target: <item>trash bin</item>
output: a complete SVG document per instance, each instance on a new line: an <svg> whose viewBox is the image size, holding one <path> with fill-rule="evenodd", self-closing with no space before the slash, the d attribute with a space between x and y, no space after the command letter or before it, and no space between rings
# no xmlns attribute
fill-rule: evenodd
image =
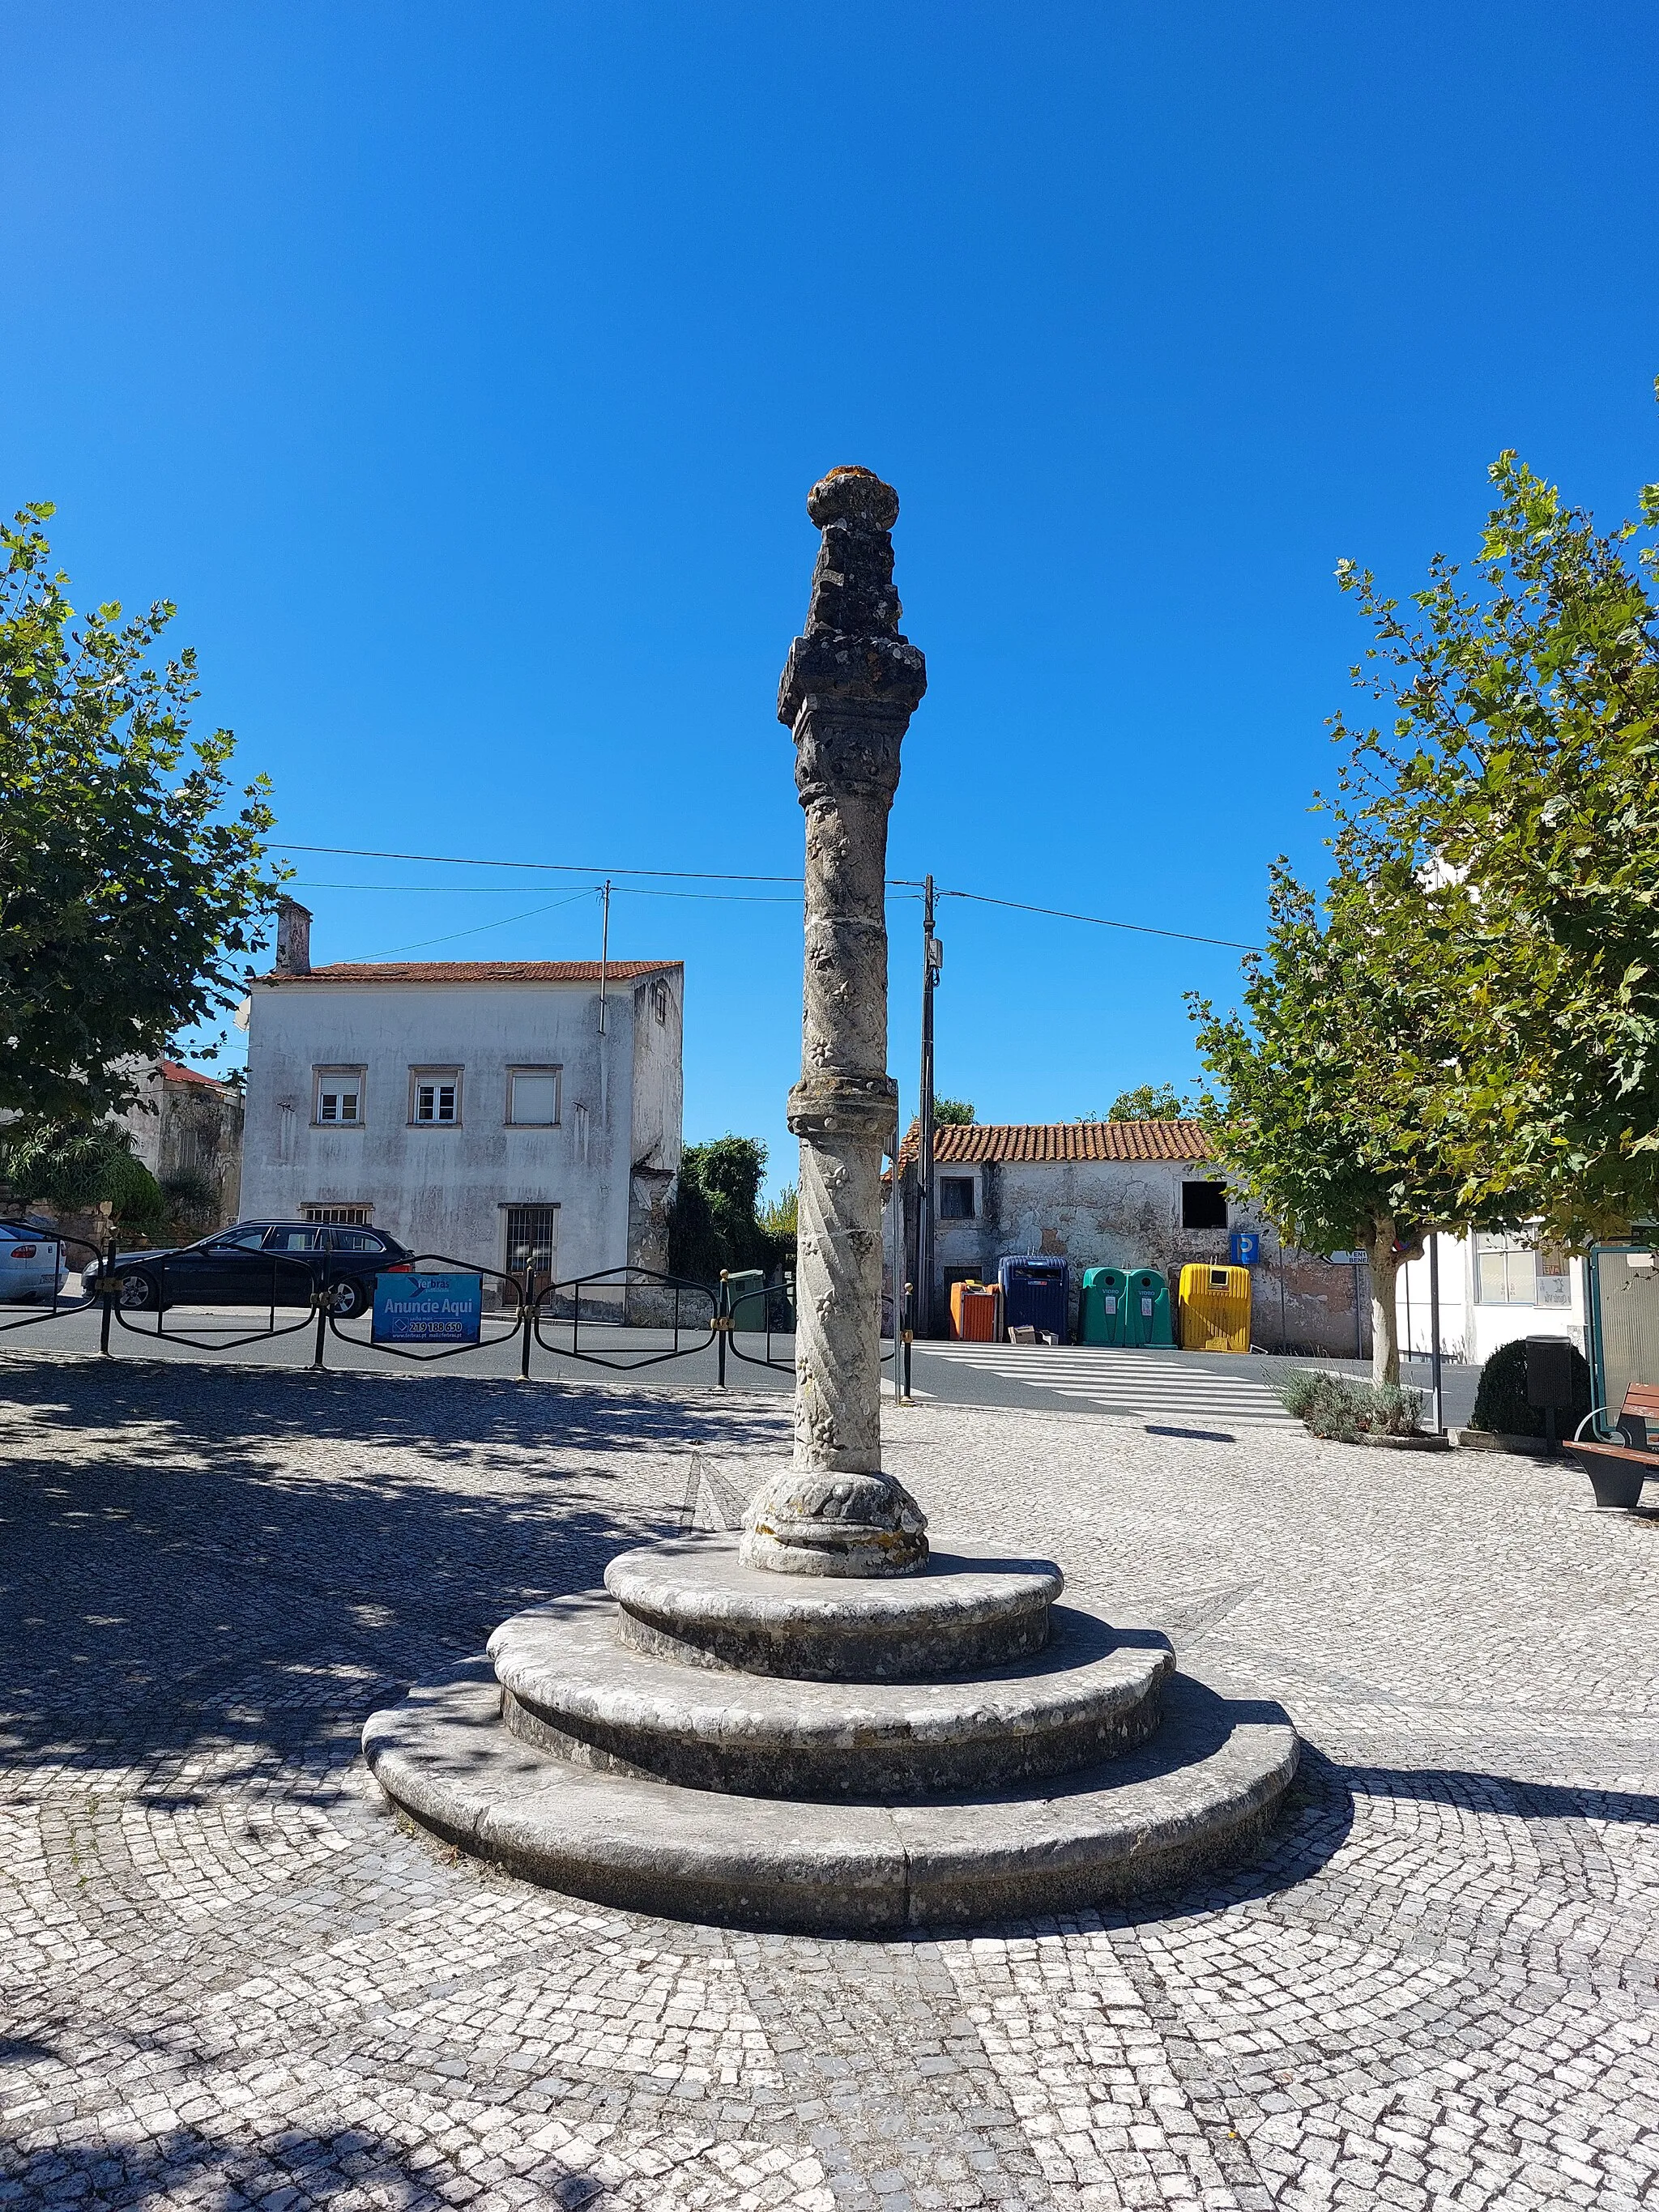
<svg viewBox="0 0 1659 2212"><path fill-rule="evenodd" d="M1182 1349L1248 1353L1250 1345L1251 1271L1244 1267L1188 1262L1181 1269L1179 1298Z"/></svg>
<svg viewBox="0 0 1659 2212"><path fill-rule="evenodd" d="M1018 1256L1003 1258L998 1267L1002 1296L1004 1330L1026 1326L1053 1335L1060 1342L1067 1340L1068 1263L1064 1258Z"/></svg>
<svg viewBox="0 0 1659 2212"><path fill-rule="evenodd" d="M1000 1312L1002 1297L1000 1288L963 1279L951 1284L950 1290L950 1322L951 1336L960 1341L994 1342L1000 1340Z"/></svg>
<svg viewBox="0 0 1659 2212"><path fill-rule="evenodd" d="M1122 1346L1129 1340L1126 1334L1127 1317L1126 1307L1127 1278L1127 1270L1098 1265L1084 1270L1080 1312L1080 1339L1085 1344Z"/></svg>
<svg viewBox="0 0 1659 2212"><path fill-rule="evenodd" d="M1126 1279L1125 1345L1153 1348L1172 1348L1173 1341L1169 1283L1162 1271L1150 1267L1130 1269Z"/></svg>

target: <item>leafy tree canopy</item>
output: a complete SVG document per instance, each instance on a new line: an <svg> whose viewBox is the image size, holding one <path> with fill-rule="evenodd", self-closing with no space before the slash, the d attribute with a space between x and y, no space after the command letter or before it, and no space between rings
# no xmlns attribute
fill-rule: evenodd
<svg viewBox="0 0 1659 2212"><path fill-rule="evenodd" d="M971 1103L953 1098L935 1097L933 1115L935 1126L973 1126L975 1117L975 1108Z"/></svg>
<svg viewBox="0 0 1659 2212"><path fill-rule="evenodd" d="M1521 1198L1560 1240L1578 1244L1659 1212L1659 609L1653 599L1659 484L1640 491L1641 523L1626 521L1604 535L1510 453L1490 472L1498 491L1468 592L1451 563L1437 557L1408 617L1351 562L1338 571L1376 629L1368 659L1375 693L1395 708L1390 731L1336 729L1352 747L1338 808L1349 865L1374 881L1385 902L1423 901L1427 926L1401 939L1420 988L1452 1000L1446 1079L1425 1104L1438 1144L1458 1174L1458 1212Z"/></svg>
<svg viewBox="0 0 1659 2212"><path fill-rule="evenodd" d="M0 1141L0 1179L26 1202L43 1200L61 1213L85 1212L108 1200L117 1222L128 1228L148 1229L158 1224L167 1210L164 1195L148 1169L134 1156L131 1134L115 1124L67 1121L36 1121L11 1126Z"/></svg>
<svg viewBox="0 0 1659 2212"><path fill-rule="evenodd" d="M769 1233L758 1217L758 1200L769 1154L764 1142L730 1134L684 1149L669 1224L670 1272L699 1282L717 1283L721 1270L771 1269L793 1246Z"/></svg>
<svg viewBox="0 0 1659 2212"><path fill-rule="evenodd" d="M227 817L231 732L191 740L189 708L198 694L192 652L158 664L154 651L175 611L165 601L124 624L118 604L105 605L77 623L42 527L55 510L36 504L0 529L0 1105L39 1115L91 1117L129 1103L136 1092L132 1058L155 1059L179 1030L210 1018L240 995L233 958L252 949L278 884L264 862L263 837L273 824L264 776L242 791L240 811Z"/></svg>
<svg viewBox="0 0 1659 2212"><path fill-rule="evenodd" d="M1169 1085L1144 1084L1119 1094L1113 1103L1105 1119L1111 1121L1180 1119L1182 1115L1182 1103L1177 1092Z"/></svg>
<svg viewBox="0 0 1659 2212"><path fill-rule="evenodd" d="M1338 574L1372 619L1371 684L1396 709L1390 734L1334 723L1349 751L1334 809L1336 869L1322 909L1281 860L1272 872L1267 950L1245 961L1244 1017L1194 1000L1202 1057L1216 1087L1201 1106L1222 1160L1289 1235L1317 1251L1360 1244L1372 1259L1376 1374L1395 1379L1394 1268L1427 1226L1515 1228L1540 1220L1553 1237L1579 1243L1659 1205L1659 979L1655 963L1659 874L1659 627L1642 572L1654 562L1650 546L1630 561L1633 523L1603 536L1509 453L1491 471L1500 501L1489 520L1472 594L1438 557L1411 621L1350 562ZM1645 526L1659 524L1659 487L1641 494Z"/></svg>

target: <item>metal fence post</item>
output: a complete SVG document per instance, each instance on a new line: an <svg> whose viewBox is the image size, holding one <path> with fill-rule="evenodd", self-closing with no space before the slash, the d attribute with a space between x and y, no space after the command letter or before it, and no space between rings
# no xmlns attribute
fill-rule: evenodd
<svg viewBox="0 0 1659 2212"><path fill-rule="evenodd" d="M901 1402L908 1405L912 1400L912 1346L914 1337L912 1304L913 1285L907 1282L904 1286L902 1312L901 1341L898 1359L895 1362L901 1376Z"/></svg>
<svg viewBox="0 0 1659 2212"><path fill-rule="evenodd" d="M325 1365L325 1352L328 1314L326 1289L319 1289L314 1294L316 1310L316 1329L313 1358L312 1364L313 1370L322 1370Z"/></svg>
<svg viewBox="0 0 1659 2212"><path fill-rule="evenodd" d="M521 1318L521 1336L520 1371L520 1380L530 1378L531 1344L535 1294L533 1261L527 1261L525 1267L523 1290L524 1305Z"/></svg>
<svg viewBox="0 0 1659 2212"><path fill-rule="evenodd" d="M110 1356L110 1340L112 1320L112 1297L118 1293L118 1283L114 1273L114 1265L117 1254L117 1241L112 1231L108 1237L99 1280L101 1302L100 1349L102 1356Z"/></svg>
<svg viewBox="0 0 1659 2212"><path fill-rule="evenodd" d="M730 1301L727 1269L721 1268L720 1279L720 1285L716 1316L718 1387L724 1389L726 1384L726 1354L727 1335L731 1328Z"/></svg>

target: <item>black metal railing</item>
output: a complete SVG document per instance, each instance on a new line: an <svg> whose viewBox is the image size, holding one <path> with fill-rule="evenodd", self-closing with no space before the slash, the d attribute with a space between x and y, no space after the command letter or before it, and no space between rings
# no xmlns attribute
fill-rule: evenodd
<svg viewBox="0 0 1659 2212"><path fill-rule="evenodd" d="M0 1298L0 1333L31 1326L88 1310L96 1301L96 1289L89 1291L84 1286L88 1268L100 1263L104 1256L91 1241L53 1232L8 1239L13 1246L51 1245L60 1256L70 1246L88 1255L88 1263L82 1270L82 1291L73 1300L62 1297L64 1279L70 1271L63 1256L51 1261L52 1288L50 1298L37 1302ZM16 1310L26 1304L31 1309L26 1311Z"/></svg>
<svg viewBox="0 0 1659 2212"><path fill-rule="evenodd" d="M536 1294L531 1319L536 1342L557 1356L625 1372L697 1354L720 1339L720 1379L724 1382L724 1345L718 1297L708 1285L631 1264L545 1285ZM671 1346L634 1348L581 1342L584 1320L589 1328L642 1327L672 1336ZM549 1341L548 1328L568 1330L568 1343ZM647 1320L642 1316L653 1312L666 1318Z"/></svg>
<svg viewBox="0 0 1659 2212"><path fill-rule="evenodd" d="M131 1334L206 1351L228 1351L301 1332L310 1325L319 1293L314 1267L300 1255L274 1251L250 1252L240 1267L248 1282L263 1279L263 1296L236 1300L237 1308L266 1309L266 1326L253 1329L234 1322L200 1323L207 1335L167 1325L167 1314L179 1308L213 1309L228 1302L190 1296L192 1273L200 1266L185 1253L158 1253L137 1261L129 1254L127 1266L118 1274L113 1268L114 1254L100 1272L98 1290L105 1300L101 1348L107 1352L110 1320ZM298 1319L277 1324L277 1308L300 1308Z"/></svg>

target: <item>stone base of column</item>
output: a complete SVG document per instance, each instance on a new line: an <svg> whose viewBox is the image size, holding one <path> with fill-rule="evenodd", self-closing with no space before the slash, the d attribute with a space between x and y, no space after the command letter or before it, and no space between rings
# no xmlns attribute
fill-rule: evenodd
<svg viewBox="0 0 1659 2212"><path fill-rule="evenodd" d="M746 1509L738 1553L744 1565L802 1576L866 1577L906 1575L921 1568L927 1560L927 1516L900 1482L881 1473L850 1473L792 1467L783 1468L760 1486Z"/></svg>

